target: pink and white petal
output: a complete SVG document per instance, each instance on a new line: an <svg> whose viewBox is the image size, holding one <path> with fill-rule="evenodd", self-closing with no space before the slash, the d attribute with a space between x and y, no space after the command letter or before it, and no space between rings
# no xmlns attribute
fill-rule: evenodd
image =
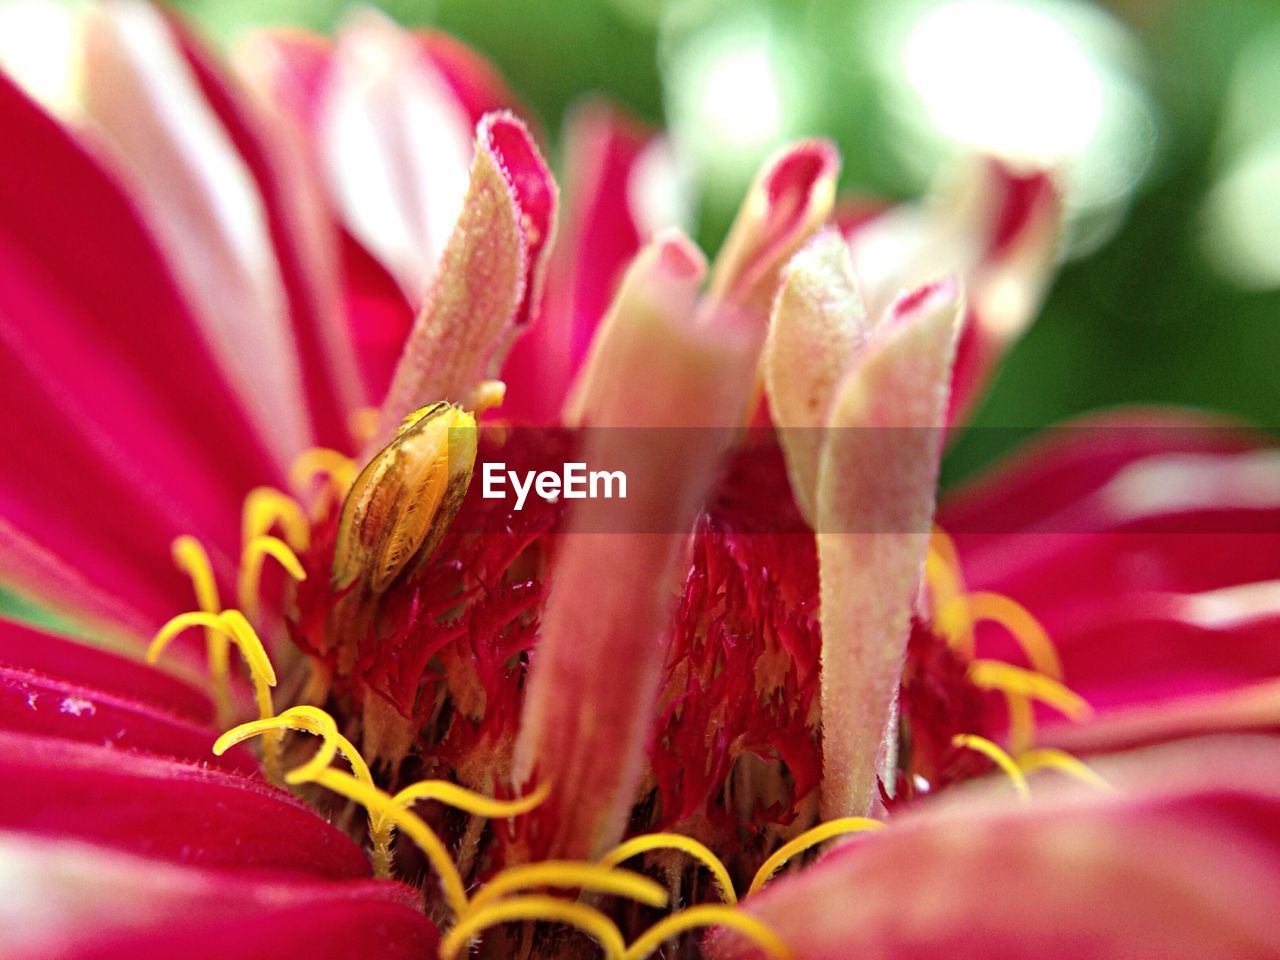
<svg viewBox="0 0 1280 960"><path fill-rule="evenodd" d="M286 295L310 414L317 437L323 445L344 449L351 448L350 413L366 403L340 307L339 232L328 211L319 170L300 131L287 124L285 109L237 84L227 71L176 17L168 22L203 94L250 173L262 199L271 240Z"/></svg>
<svg viewBox="0 0 1280 960"><path fill-rule="evenodd" d="M763 377L771 415L781 444L785 452L791 489L809 524L817 526L816 499L820 458L828 436L826 430L835 393L855 355L873 331L856 285L847 245L835 231L822 230L787 264L774 305L762 361Z"/></svg>
<svg viewBox="0 0 1280 960"><path fill-rule="evenodd" d="M318 147L332 200L349 232L395 277L405 297L417 307L423 303L466 197L474 124L412 36L380 13L364 8L352 14L341 26L318 109Z"/></svg>
<svg viewBox="0 0 1280 960"><path fill-rule="evenodd" d="M546 304L518 339L504 365L502 378L508 383L506 413L523 422L553 422L613 297L626 267L641 247L658 229L682 225L680 181L667 141L606 101L591 100L574 110L566 121L565 145L567 197L565 219L549 263Z"/></svg>
<svg viewBox="0 0 1280 960"><path fill-rule="evenodd" d="M526 322L540 300L546 259L555 225L557 198L555 182L523 124L511 114L488 114L477 127L476 146L464 208L445 249L436 278L404 350L382 409L381 434L388 437L407 412L435 400L464 401L476 383L496 375L516 330Z"/></svg>
<svg viewBox="0 0 1280 960"><path fill-rule="evenodd" d="M1055 268L1062 212L1061 199L1050 174L1040 170L1021 172L994 158L973 158L942 185L927 205L905 204L854 217L847 232L859 278L872 316L880 314L901 292L951 272L965 280L968 310L958 344L949 422L959 420L977 397L1004 352L1034 318Z"/></svg>
<svg viewBox="0 0 1280 960"><path fill-rule="evenodd" d="M823 816L828 819L869 813L876 797L876 778L884 762L892 762L893 712L910 630L910 616L924 561L933 514L943 426L961 299L955 283L947 281L905 296L857 354L834 395L815 493L822 639Z"/></svg>
<svg viewBox="0 0 1280 960"><path fill-rule="evenodd" d="M1271 907L1280 879L1280 743L1273 739L1226 738L1185 743L1099 762L1097 769L1117 790L1098 792L1082 785L1036 778L1031 805L1017 805L1006 784L989 787L977 784L946 793L893 820L888 829L864 835L806 870L781 878L745 904L748 911L770 925L803 960L872 956L887 958L1094 957L1264 957L1280 952L1280 915ZM710 938L708 954L720 960L758 955L738 938L721 933Z"/></svg>
<svg viewBox="0 0 1280 960"><path fill-rule="evenodd" d="M0 953L18 960L155 956L268 958L294 956L337 960L376 951L379 957L410 959L433 955L439 935L418 909L415 892L397 883L367 880L332 881L266 872L177 865L70 839L53 840L12 832L0 836Z"/></svg>
<svg viewBox="0 0 1280 960"><path fill-rule="evenodd" d="M570 422L587 426L583 459L622 470L629 480L626 501L584 501L573 511L556 560L516 748L515 782L545 781L553 785L550 800L536 812L534 844L542 856L578 858L598 856L621 837L641 776L664 652L660 640L676 596L676 561L749 394L757 357L752 339L735 330L708 330L693 323L704 262L690 242L673 232L661 234L639 255L628 273L583 372Z"/></svg>
<svg viewBox="0 0 1280 960"><path fill-rule="evenodd" d="M711 303L732 304L746 311L742 322L759 325L760 335L776 291L779 272L797 249L823 224L831 213L840 158L833 144L825 140L804 141L784 147L764 165L747 194L712 269L709 290Z"/></svg>
<svg viewBox="0 0 1280 960"><path fill-rule="evenodd" d="M235 769L243 761L222 769L106 745L7 731L0 732L0 767L7 782L22 786L0 794L0 828L36 834L45 838L75 838L158 859L193 865L288 871L294 874L343 879L370 875L366 855L347 836L289 794Z"/></svg>
<svg viewBox="0 0 1280 960"><path fill-rule="evenodd" d="M251 420L279 468L285 471L299 452L313 444L296 341L288 320L287 297L271 241L268 214L251 173L205 98L164 17L152 7L128 0L90 8L85 14L83 76L93 78L81 89L81 102L102 138L102 153L136 198L199 322L209 350L246 405Z"/></svg>

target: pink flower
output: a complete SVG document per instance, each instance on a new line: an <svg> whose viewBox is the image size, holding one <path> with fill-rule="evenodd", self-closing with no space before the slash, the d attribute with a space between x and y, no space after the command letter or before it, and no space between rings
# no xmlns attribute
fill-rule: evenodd
<svg viewBox="0 0 1280 960"><path fill-rule="evenodd" d="M13 621L0 622L0 763L11 786L0 806L0 944L10 956L439 955L644 956L666 947L716 956L1273 956L1280 945L1270 891L1277 887L1277 687L1274 453L1232 425L1155 411L1066 429L934 511L940 449L1006 347L1031 320L1051 273L1059 209L1050 177L981 161L929 206L833 208L838 156L823 140L787 146L765 164L713 264L670 222L679 205L665 141L602 103L582 108L570 122L565 203L511 95L489 65L444 36L404 33L374 14L357 13L335 39L262 35L246 46L235 80L173 18L138 3L111 3L86 14L79 108L55 119L0 77L0 121L10 137L0 189L0 386L5 404L0 569ZM470 483L476 459L543 468L567 453L626 471L626 500L510 507ZM773 874L851 832L859 835L813 867Z"/></svg>

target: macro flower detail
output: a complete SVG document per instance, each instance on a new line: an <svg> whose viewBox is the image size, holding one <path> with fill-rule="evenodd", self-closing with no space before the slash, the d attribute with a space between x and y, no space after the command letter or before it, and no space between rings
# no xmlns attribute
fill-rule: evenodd
<svg viewBox="0 0 1280 960"><path fill-rule="evenodd" d="M286 33L251 36L229 71L170 12L129 0L87 9L76 56L82 89L55 113L0 75L0 121L13 138L0 188L0 372L7 462L0 474L0 763L14 787L0 804L0 943L5 956L611 957L1267 956L1279 952L1276 747L1280 675L1276 454L1263 436L1187 414L1138 410L1062 428L992 475L939 497L941 456L1004 351L1030 322L1053 273L1063 206L1052 173L977 157L923 205L843 202L835 146L817 138L782 146L760 167L717 254L709 259L675 222L675 158L663 137L601 103L573 114L561 193L541 141L495 69L455 41L357 10L332 40ZM599 501L539 495L518 507L484 495L473 474L496 460L523 476L573 457L623 473L627 496Z"/></svg>

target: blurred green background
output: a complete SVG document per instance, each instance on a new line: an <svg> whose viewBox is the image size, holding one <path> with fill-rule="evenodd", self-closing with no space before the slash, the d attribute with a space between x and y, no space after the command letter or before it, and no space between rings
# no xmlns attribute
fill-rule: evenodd
<svg viewBox="0 0 1280 960"><path fill-rule="evenodd" d="M917 195L952 154L974 145L1055 155L1068 164L1071 235L1067 261L1038 322L1010 356L975 422L1013 430L971 430L948 458L948 476L961 476L1027 431L1078 412L1123 402L1179 403L1229 412L1269 427L1280 425L1280 139L1280 4L1273 0L1114 0L1108 5L1042 0L960 0L878 3L864 0L386 0L382 8L405 24L437 25L490 55L549 130L555 132L568 105L587 91L605 91L651 122L667 124L694 170L700 238L714 249L751 170L779 140L810 133L834 137L844 155L843 187L896 196ZM252 25L288 22L330 32L347 4L322 0L185 0L180 4L223 41Z"/></svg>

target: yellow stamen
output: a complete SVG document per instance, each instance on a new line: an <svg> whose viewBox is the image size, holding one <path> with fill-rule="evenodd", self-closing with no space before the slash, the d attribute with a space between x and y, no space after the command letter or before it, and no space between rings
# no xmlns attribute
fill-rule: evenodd
<svg viewBox="0 0 1280 960"><path fill-rule="evenodd" d="M941 529L935 527L931 536L925 563L925 576L933 604L935 626L953 649L966 658L972 657L974 648L973 623L965 597L965 588L957 553L951 540Z"/></svg>
<svg viewBox="0 0 1280 960"><path fill-rule="evenodd" d="M1052 748L1039 748L1017 755L1016 761L1020 769L1026 773L1045 768L1055 769L1085 783L1105 791L1115 790L1110 783L1079 759L1064 751Z"/></svg>
<svg viewBox="0 0 1280 960"><path fill-rule="evenodd" d="M277 537L269 535L256 535L245 543L242 551L240 572L238 580L238 598L241 608L251 616L256 617L259 605L259 592L264 560L269 556L276 560L294 580L301 582L306 579L306 573L300 561L289 545Z"/></svg>
<svg viewBox="0 0 1280 960"><path fill-rule="evenodd" d="M578 861L544 861L510 867L497 874L471 897L470 911L474 911L507 894L532 888L547 887L578 889L626 897L656 908L666 907L669 899L667 890L649 878L637 873L612 867Z"/></svg>
<svg viewBox="0 0 1280 960"><path fill-rule="evenodd" d="M1021 604L1004 595L990 592L977 592L967 595L970 616L974 622L989 621L1002 625L1018 643L1035 670L1056 680L1062 680L1062 667L1057 651L1049 636L1037 619Z"/></svg>
<svg viewBox="0 0 1280 960"><path fill-rule="evenodd" d="M622 960L644 960L667 940L693 929L714 926L727 927L748 938L775 960L791 960L794 954L776 933L760 920L735 908L717 905L698 905L668 916L650 928L627 948Z"/></svg>
<svg viewBox="0 0 1280 960"><path fill-rule="evenodd" d="M705 845L691 838L676 833L652 833L638 836L622 843L597 861L603 866L616 866L630 858L646 852L662 849L675 849L690 855L708 868L711 872L719 889L722 900L728 904L736 904L737 896L727 869L722 861Z"/></svg>
<svg viewBox="0 0 1280 960"><path fill-rule="evenodd" d="M362 447L372 441L377 432L380 419L380 411L377 407L368 406L353 410L348 419L348 427L358 446Z"/></svg>
<svg viewBox="0 0 1280 960"><path fill-rule="evenodd" d="M203 612L188 612L170 619L156 634L147 652L147 662L155 663L167 645L184 630L194 627L201 627L219 632L238 648L248 668L254 688L260 719L272 718L274 714L270 689L277 684L276 675L265 649L253 628L238 610L226 610L219 614ZM279 771L279 737L266 737L264 741L264 769L269 779L277 780Z"/></svg>
<svg viewBox="0 0 1280 960"><path fill-rule="evenodd" d="M220 755L232 746L246 739L271 731L291 730L313 734L322 737L322 745L314 756L304 764L286 773L283 780L290 784L300 784L314 781L321 771L329 766L335 755L340 754L348 761L356 778L368 786L373 786L371 772L356 747L337 730L336 722L327 712L314 706L300 705L288 709L276 716L242 724L231 729L220 736L213 746L214 755Z"/></svg>
<svg viewBox="0 0 1280 960"><path fill-rule="evenodd" d="M404 809L421 800L435 800L476 816L492 819L499 819L517 816L529 812L544 802L550 792L550 782L545 782L528 795L510 800L500 800L468 790L451 782L440 780L424 780L405 787L393 797L393 802Z"/></svg>
<svg viewBox="0 0 1280 960"><path fill-rule="evenodd" d="M390 796L377 788L363 783L355 777L332 768L319 771L313 782L364 806L373 819L384 818L395 824L420 848L437 874L447 903L457 917L466 912L468 903L462 879L444 844L428 824L411 811L397 807Z"/></svg>
<svg viewBox="0 0 1280 960"><path fill-rule="evenodd" d="M491 927L513 921L559 922L573 926L595 939L602 947L606 960L622 960L626 951L625 943L616 925L601 912L585 905L542 895L530 895L494 902L461 919L441 940L439 954L440 960L454 960L474 936Z"/></svg>
<svg viewBox="0 0 1280 960"><path fill-rule="evenodd" d="M472 390L466 402L464 408L476 414L480 414L488 410L501 406L505 399L506 385L502 380L485 380L476 385Z"/></svg>
<svg viewBox="0 0 1280 960"><path fill-rule="evenodd" d="M339 502L345 497L359 471L358 464L351 458L335 450L324 448L313 448L304 451L297 457L292 466L289 479L290 485L299 496L307 497L317 479L324 477L328 480L327 487ZM317 505L322 511L324 504L323 499Z"/></svg>
<svg viewBox="0 0 1280 960"><path fill-rule="evenodd" d="M972 750L985 756L992 761L1008 776L1020 798L1025 801L1029 799L1029 788L1023 772L1007 752L991 741L980 736L969 734L958 734L952 738L952 744L958 747Z"/></svg>
<svg viewBox="0 0 1280 960"><path fill-rule="evenodd" d="M220 595L208 555L200 541L188 535L183 535L174 539L170 550L176 566L190 577L199 610L214 615L221 613ZM229 642L225 634L215 629L205 628L206 657L218 725L223 727L229 722L231 714L231 701L229 685Z"/></svg>
<svg viewBox="0 0 1280 960"><path fill-rule="evenodd" d="M969 664L968 675L971 682L984 689L998 690L1039 701L1054 708L1072 720L1087 719L1092 713L1092 709L1084 699L1061 683L1044 675L999 661L980 659Z"/></svg>
<svg viewBox="0 0 1280 960"><path fill-rule="evenodd" d="M444 780L423 780L405 787L392 798L392 803L399 808L408 809L421 800L435 800L476 816L495 819L512 817L531 811L546 799L550 791L550 782L544 783L527 796L508 801L499 800L477 793ZM371 837L374 849L375 867L381 875L390 875L391 861L392 822L386 815L378 815L371 818Z"/></svg>
<svg viewBox="0 0 1280 960"><path fill-rule="evenodd" d="M296 551L304 551L310 546L310 524L301 506L295 499L280 491L270 487L256 487L245 498L242 513L241 543L247 544L255 538L268 533L278 525L288 544Z"/></svg>
<svg viewBox="0 0 1280 960"><path fill-rule="evenodd" d="M1003 693L1007 705L1009 724L1009 744L1011 752L1018 754L1030 749L1035 743L1035 724L1034 711L1031 700L1021 694L1005 689Z"/></svg>
<svg viewBox="0 0 1280 960"><path fill-rule="evenodd" d="M827 840L839 836L884 828L884 822L864 817L848 817L834 820L821 824L801 834L775 851L762 865L755 875L750 885L747 896L757 893L786 861Z"/></svg>

